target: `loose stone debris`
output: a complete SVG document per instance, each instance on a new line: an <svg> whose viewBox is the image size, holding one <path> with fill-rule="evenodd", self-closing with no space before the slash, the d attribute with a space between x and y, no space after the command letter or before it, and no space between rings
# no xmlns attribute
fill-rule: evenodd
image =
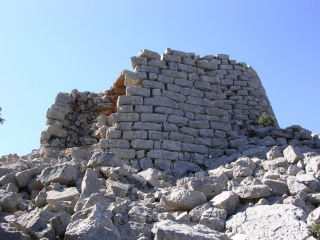
<svg viewBox="0 0 320 240"><path fill-rule="evenodd" d="M66 239L166 240L205 239L316 239L309 235L308 228L320 218L320 134L315 134L297 125L281 129L275 120L275 126L258 125L257 121L264 112L275 117L264 89L256 72L244 63L231 60L224 54L200 56L167 48L163 55L145 49L131 59L134 72L124 70L116 80L110 90L99 93L73 91L69 94L59 93L54 104L48 111L46 126L40 137L41 147L24 156L12 154L0 158L0 239Z"/></svg>

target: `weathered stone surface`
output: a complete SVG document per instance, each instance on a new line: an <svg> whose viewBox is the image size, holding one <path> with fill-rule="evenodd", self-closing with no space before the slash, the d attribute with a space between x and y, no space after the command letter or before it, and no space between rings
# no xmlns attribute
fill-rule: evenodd
<svg viewBox="0 0 320 240"><path fill-rule="evenodd" d="M0 235L3 239L10 240L31 240L30 236L27 235L20 231L17 231L11 227L7 226L4 224L0 224Z"/></svg>
<svg viewBox="0 0 320 240"><path fill-rule="evenodd" d="M246 177L253 174L253 172L255 169L256 168L256 164L249 158L239 158L235 163L233 170L233 176L236 177Z"/></svg>
<svg viewBox="0 0 320 240"><path fill-rule="evenodd" d="M109 179L106 181L107 189L113 194L114 194L119 197L124 198L128 193L131 188L131 185L118 182Z"/></svg>
<svg viewBox="0 0 320 240"><path fill-rule="evenodd" d="M199 221L199 224L205 225L211 229L221 232L224 231L226 219L227 217L227 211L223 209L214 208L210 208L202 213L202 215Z"/></svg>
<svg viewBox="0 0 320 240"><path fill-rule="evenodd" d="M107 166L123 166L123 163L121 159L116 155L112 153L107 153L98 151L94 153L88 163L88 167Z"/></svg>
<svg viewBox="0 0 320 240"><path fill-rule="evenodd" d="M238 205L239 198L238 195L231 191L223 191L222 193L216 196L210 201L214 207L226 210L228 214L229 215L234 213Z"/></svg>
<svg viewBox="0 0 320 240"><path fill-rule="evenodd" d="M226 227L229 231L236 233L245 233L246 239L283 239L287 240L296 239L302 240L308 238L308 232L307 225L304 221L307 217L306 213L301 209L292 205L286 205L276 204L271 206L265 205L252 207L243 212L238 213L227 220Z"/></svg>
<svg viewBox="0 0 320 240"><path fill-rule="evenodd" d="M58 190L52 190L47 192L46 195L47 195L46 200L48 204L53 205L57 202L60 201L70 201L74 199L75 197L79 197L80 195L78 191L75 187L71 187L69 188L65 188Z"/></svg>
<svg viewBox="0 0 320 240"><path fill-rule="evenodd" d="M101 187L102 187L100 182L97 178L97 176L96 172L92 169L88 168L82 181L81 188L81 198L86 198L90 196L91 196L92 193L96 193L99 192Z"/></svg>
<svg viewBox="0 0 320 240"><path fill-rule="evenodd" d="M299 149L294 147L290 145L285 149L284 149L283 153L284 157L289 161L287 162L294 164L298 162L298 161L303 159L304 157L301 153Z"/></svg>
<svg viewBox="0 0 320 240"><path fill-rule="evenodd" d="M52 182L58 182L62 184L68 185L74 183L76 179L77 175L77 170L75 166L68 164L61 164L45 168L41 173L39 179L44 186L48 185Z"/></svg>
<svg viewBox="0 0 320 240"><path fill-rule="evenodd" d="M68 226L66 230L65 237L64 239L67 240L90 239L95 240L107 239L114 240L120 240L121 238L117 228L113 225L111 217L112 215L111 211L107 210L101 204L97 204L92 207L88 209L78 212L76 216L74 214L72 217L72 222Z"/></svg>
<svg viewBox="0 0 320 240"><path fill-rule="evenodd" d="M71 221L71 216L67 213L63 211L64 212L61 212L57 215L54 217L50 219L50 223L53 228L54 228L56 233L59 237L63 237L65 234L66 229L68 225Z"/></svg>
<svg viewBox="0 0 320 240"><path fill-rule="evenodd" d="M8 192L1 189L0 190L0 207L1 207L3 211L9 212L13 211L18 210L18 204L22 202L22 198L18 193L12 192Z"/></svg>
<svg viewBox="0 0 320 240"><path fill-rule="evenodd" d="M205 226L189 223L177 222L166 220L167 221L162 221L155 224L152 230L155 235L155 240L166 239L184 240L188 239L209 240L227 240L228 238L227 234L220 233Z"/></svg>
<svg viewBox="0 0 320 240"><path fill-rule="evenodd" d="M268 197L270 196L270 191L267 185L253 185L249 186L241 186L237 188L236 188L235 192L240 198L247 199L254 199Z"/></svg>
<svg viewBox="0 0 320 240"><path fill-rule="evenodd" d="M206 198L204 194L201 192L188 190L178 189L177 190L173 190L169 195L164 198L163 199L163 200L168 207L173 208L173 209L178 211L183 210L190 210L201 204L205 203L206 202Z"/></svg>

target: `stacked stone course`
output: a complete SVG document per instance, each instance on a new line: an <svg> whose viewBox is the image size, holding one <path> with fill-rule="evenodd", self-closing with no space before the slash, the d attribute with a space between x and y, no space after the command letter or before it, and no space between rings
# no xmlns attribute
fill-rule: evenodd
<svg viewBox="0 0 320 240"><path fill-rule="evenodd" d="M239 127L248 122L254 122L265 112L270 116L274 116L272 108L257 73L248 65L231 60L227 54L199 56L194 53L189 53L173 50L168 48L162 56L155 52L143 50L135 57L131 57L133 72L126 70L122 72L109 91L98 94L87 92L79 93L75 90L69 95L60 93L47 115L48 120L46 129L41 135L41 142L43 147L61 147L86 146L93 150L99 148L115 153L123 159L131 161L131 165L139 165L137 162L148 157L150 164L161 161L186 161L195 163L200 166L205 164L206 159L217 158L223 155L232 155L240 145L244 145L248 142L239 136Z"/></svg>

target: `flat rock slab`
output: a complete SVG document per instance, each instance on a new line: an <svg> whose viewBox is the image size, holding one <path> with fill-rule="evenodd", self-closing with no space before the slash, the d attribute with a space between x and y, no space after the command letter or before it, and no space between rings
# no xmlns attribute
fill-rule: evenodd
<svg viewBox="0 0 320 240"><path fill-rule="evenodd" d="M47 194L47 196L46 200L48 204L53 205L57 202L60 201L69 201L73 200L74 197L79 197L80 195L76 187L70 187L72 188L67 188L61 189L56 191L56 190L49 191L45 194Z"/></svg>
<svg viewBox="0 0 320 240"><path fill-rule="evenodd" d="M309 235L307 225L304 220L307 218L307 214L301 209L295 206L288 204L278 204L274 205L263 205L250 208L243 212L238 213L229 218L226 223L226 229L232 232L245 234L246 239L264 239L301 240L306 239Z"/></svg>
<svg viewBox="0 0 320 240"><path fill-rule="evenodd" d="M159 222L155 223L152 231L155 235L155 240L172 240L170 239L179 240L195 239L200 240L227 240L228 238L226 234L218 232L207 227L206 226L192 223L186 223L174 221L166 220Z"/></svg>
<svg viewBox="0 0 320 240"><path fill-rule="evenodd" d="M49 185L52 182L58 182L62 184L68 185L74 182L75 182L77 175L77 168L69 164L59 164L61 165L57 165L50 167L45 168L42 172L39 178L42 184L45 186Z"/></svg>

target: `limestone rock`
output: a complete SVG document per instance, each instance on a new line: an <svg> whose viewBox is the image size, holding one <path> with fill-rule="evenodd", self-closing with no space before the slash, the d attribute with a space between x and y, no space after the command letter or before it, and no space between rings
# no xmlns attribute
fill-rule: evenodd
<svg viewBox="0 0 320 240"><path fill-rule="evenodd" d="M88 168L82 181L81 188L81 198L85 198L89 197L92 193L96 193L100 191L101 185L100 181L97 179L97 175L95 171L89 168Z"/></svg>
<svg viewBox="0 0 320 240"><path fill-rule="evenodd" d="M98 166L123 166L123 163L121 159L116 155L112 153L108 153L102 152L99 151L94 153L88 163L88 167L92 167L94 168Z"/></svg>
<svg viewBox="0 0 320 240"><path fill-rule="evenodd" d="M162 221L154 224L152 231L155 235L155 240L167 240L171 239L180 240L192 239L203 240L227 240L228 238L226 234L220 233L205 226L192 223L177 222L166 220L167 221Z"/></svg>
<svg viewBox="0 0 320 240"><path fill-rule="evenodd" d="M301 153L299 149L290 145L285 149L284 149L283 153L284 157L289 161L287 162L294 164L298 162L298 161L303 159L304 157Z"/></svg>
<svg viewBox="0 0 320 240"><path fill-rule="evenodd" d="M74 183L76 179L77 175L77 170L75 166L65 163L66 164L61 164L50 167L46 167L41 173L39 179L43 185L47 186L48 185L52 182L58 182L62 184L68 185Z"/></svg>
<svg viewBox="0 0 320 240"><path fill-rule="evenodd" d="M12 211L18 210L18 205L22 202L22 198L18 193L12 192L7 192L3 190L0 189L0 207L1 207L3 211L11 212Z"/></svg>
<svg viewBox="0 0 320 240"><path fill-rule="evenodd" d="M163 200L167 206L174 209L178 211L183 210L190 210L201 204L205 203L206 199L205 195L201 192L197 191L186 190L180 189L176 189L178 190L172 190L172 192L167 196L163 199Z"/></svg>
<svg viewBox="0 0 320 240"><path fill-rule="evenodd" d="M235 233L245 233L246 239L281 239L288 240L295 239L299 240L306 239L309 235L307 225L304 221L307 217L306 213L301 209L292 205L286 205L277 204L273 205L262 205L249 208L244 212L237 213L228 219L226 223L226 229Z"/></svg>
<svg viewBox="0 0 320 240"><path fill-rule="evenodd" d="M268 197L270 196L270 192L268 186L266 185L252 185L250 186L241 186L237 188L236 188L235 192L240 198L247 199L254 199Z"/></svg>
<svg viewBox="0 0 320 240"><path fill-rule="evenodd" d="M75 187L72 187L68 188L63 188L59 190L52 190L47 192L46 195L47 195L46 200L48 204L53 205L57 202L60 201L70 201L74 199L74 197L79 197L79 195L80 195L78 191Z"/></svg>
<svg viewBox="0 0 320 240"><path fill-rule="evenodd" d="M233 192L229 191L225 191L220 194L216 196L210 201L214 207L226 210L228 214L229 215L234 213L238 205L239 198L238 195Z"/></svg>

